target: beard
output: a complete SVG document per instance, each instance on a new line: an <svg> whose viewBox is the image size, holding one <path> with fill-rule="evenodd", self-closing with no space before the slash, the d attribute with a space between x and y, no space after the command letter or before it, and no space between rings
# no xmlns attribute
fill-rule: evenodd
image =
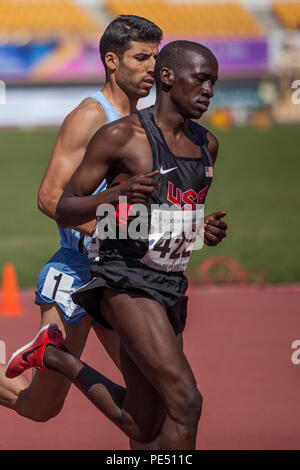
<svg viewBox="0 0 300 470"><path fill-rule="evenodd" d="M146 75L134 81L132 77L132 70L128 69L120 60L118 73L116 77L116 82L121 89L128 95L132 95L137 96L140 98L147 96L150 92L150 89L143 88L142 81L147 77Z"/></svg>

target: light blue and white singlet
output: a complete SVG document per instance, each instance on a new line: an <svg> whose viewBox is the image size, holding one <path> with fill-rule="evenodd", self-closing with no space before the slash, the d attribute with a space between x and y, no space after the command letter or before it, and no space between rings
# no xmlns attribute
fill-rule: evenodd
<svg viewBox="0 0 300 470"><path fill-rule="evenodd" d="M85 236L79 232L73 229L69 228L63 228L58 225L58 229L60 234L60 244L62 248L68 248L73 249L81 253L88 254L89 247L91 242L91 237ZM102 93L99 91L95 93L88 96L87 98L93 98L101 104L107 116L108 122L112 122L120 118L116 110L110 104ZM104 179L93 194L97 194L103 191L106 187L106 182Z"/></svg>
<svg viewBox="0 0 300 470"><path fill-rule="evenodd" d="M59 307L63 314L66 320L72 323L78 323L86 313L81 307L74 304L71 298L72 293L90 280L90 268L92 261L88 256L91 241L91 237L84 235L74 229L58 227L60 238L60 248L46 264L43 268L39 276L37 286L35 302L37 304L51 303L55 302ZM112 122L120 118L117 111L111 105L100 91L86 97L96 100L103 108L107 116L108 122ZM106 183L104 179L93 194L98 194L106 188Z"/></svg>

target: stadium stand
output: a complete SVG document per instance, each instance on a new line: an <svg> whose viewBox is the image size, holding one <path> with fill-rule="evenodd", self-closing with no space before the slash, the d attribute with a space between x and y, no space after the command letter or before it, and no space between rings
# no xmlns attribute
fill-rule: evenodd
<svg viewBox="0 0 300 470"><path fill-rule="evenodd" d="M284 2L280 1L276 1L272 3L273 10L276 16L283 25L287 28L292 29L296 29L300 27L300 1L288 1Z"/></svg>
<svg viewBox="0 0 300 470"><path fill-rule="evenodd" d="M154 2L151 0L106 0L105 4L110 13L114 16L121 14L134 14L145 17L153 21L163 29L165 36L174 36L178 35L212 37L259 37L264 35L264 32L252 14L240 4L234 2L214 3L174 3L163 0L158 0Z"/></svg>
<svg viewBox="0 0 300 470"><path fill-rule="evenodd" d="M88 35L93 34L100 34L103 28L84 10L68 0L0 0L0 35L10 37L20 34L29 35L33 37L41 37L58 36L76 34Z"/></svg>

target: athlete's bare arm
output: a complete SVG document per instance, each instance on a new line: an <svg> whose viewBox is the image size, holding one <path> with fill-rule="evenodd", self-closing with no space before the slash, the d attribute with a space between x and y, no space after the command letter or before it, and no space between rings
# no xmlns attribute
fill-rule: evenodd
<svg viewBox="0 0 300 470"><path fill-rule="evenodd" d="M220 243L222 239L226 237L227 225L224 221L220 220L228 214L224 211L219 211L208 215L204 218L204 229L205 227L204 236L204 241L207 246L215 246ZM212 133L207 131L208 148L215 164L218 154L219 144L217 139Z"/></svg>
<svg viewBox="0 0 300 470"><path fill-rule="evenodd" d="M70 226L84 223L94 217L98 206L105 203L116 205L121 195L126 196L131 204L145 203L158 183L153 179L160 171L151 172L152 164L152 156L144 133L136 122L136 117L132 115L100 128L91 140L81 164L67 185L57 206L55 218L59 225ZM111 180L116 176L122 175L122 181L126 180L125 184L119 185L95 195L91 195L100 181L106 177L110 169Z"/></svg>
<svg viewBox="0 0 300 470"><path fill-rule="evenodd" d="M107 117L101 105L92 99L86 99L67 116L63 123L48 166L40 187L38 197L38 208L49 217L54 219L57 204L62 193L66 185L74 172L80 164L84 156L88 143L92 137L99 128L107 123ZM92 220L84 225L73 227L82 232L91 235L95 225L95 220ZM97 186L102 182L99 180Z"/></svg>

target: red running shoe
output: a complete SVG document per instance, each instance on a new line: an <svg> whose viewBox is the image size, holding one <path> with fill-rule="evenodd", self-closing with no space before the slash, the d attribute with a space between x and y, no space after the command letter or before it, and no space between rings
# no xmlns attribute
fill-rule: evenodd
<svg viewBox="0 0 300 470"><path fill-rule="evenodd" d="M14 378L20 375L27 369L34 367L42 372L46 368L43 361L44 352L47 345L52 345L57 348L58 348L65 344L61 332L56 324L54 322L53 324L49 324L40 329L34 340L16 351L11 357L6 367L5 374L7 378Z"/></svg>

